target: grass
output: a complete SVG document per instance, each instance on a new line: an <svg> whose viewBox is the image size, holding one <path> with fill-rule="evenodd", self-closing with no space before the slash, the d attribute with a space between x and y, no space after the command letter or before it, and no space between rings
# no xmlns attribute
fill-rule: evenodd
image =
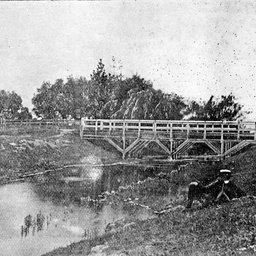
<svg viewBox="0 0 256 256"><path fill-rule="evenodd" d="M246 255L253 254L256 248L255 237L256 219L255 210L256 202L255 198L245 198L215 207L189 212L173 211L160 216L154 219L143 221L132 227L129 231L125 231L117 235L107 242L109 246L109 255L115 251L125 252L129 255L146 255L141 249L147 246L151 248L152 255Z"/></svg>
<svg viewBox="0 0 256 256"><path fill-rule="evenodd" d="M124 229L114 233L108 233L100 238L90 240L85 240L66 248L58 249L50 253L46 254L47 256L74 255L89 255L92 247L100 244L105 246L104 255L129 255L133 256L152 255L178 255L182 256L189 255L195 256L203 255L207 255L211 256L216 255L220 256L229 255L255 255L256 247L255 235L256 223L256 217L255 213L256 201L255 197L247 197L240 200L234 200L230 203L223 204L217 207L212 207L194 211L184 212L180 210L174 210L155 218L142 221L137 221L135 225L131 225L128 229Z"/></svg>
<svg viewBox="0 0 256 256"><path fill-rule="evenodd" d="M101 147L94 145L87 141L81 141L78 135L69 134L61 135L56 129L50 130L34 131L21 134L5 134L0 136L0 181L1 183L1 178L6 177L14 179L20 175L40 170L44 170L76 163L77 164L85 157L92 155L99 156L103 162L115 161L119 159L116 153L104 151Z"/></svg>

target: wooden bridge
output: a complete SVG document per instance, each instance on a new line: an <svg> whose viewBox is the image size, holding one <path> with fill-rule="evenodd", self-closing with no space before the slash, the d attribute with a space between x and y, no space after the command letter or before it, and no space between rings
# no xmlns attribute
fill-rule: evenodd
<svg viewBox="0 0 256 256"><path fill-rule="evenodd" d="M172 159L176 159L208 157L218 157L222 158L233 154L252 144L256 144L256 123L254 122L208 121L162 120L121 120L89 119L81 118L80 135L81 139L93 139L97 138L106 140L122 154L123 158L135 155L140 152L151 143L153 143ZM205 144L208 148L208 155L189 154L191 149L195 148L194 144Z"/></svg>

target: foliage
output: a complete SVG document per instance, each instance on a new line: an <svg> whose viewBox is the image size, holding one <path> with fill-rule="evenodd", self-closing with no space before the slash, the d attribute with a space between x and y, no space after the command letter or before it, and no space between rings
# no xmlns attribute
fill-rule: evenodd
<svg viewBox="0 0 256 256"><path fill-rule="evenodd" d="M122 75L113 75L105 71L105 66L100 58L96 70L93 71L89 80L83 77L76 79L69 77L66 83L61 79L56 80L54 84L45 81L37 91L37 94L33 97L32 101L35 106L33 110L38 117L45 118L64 118L81 116L85 116L95 118L118 118L122 119L126 118L145 119L181 119L183 116L183 110L187 107L182 97L175 94L166 95L160 90L153 89L153 84L137 75L124 79Z"/></svg>
<svg viewBox="0 0 256 256"><path fill-rule="evenodd" d="M23 120L32 119L32 115L27 107L21 107L18 112L16 116L18 120Z"/></svg>
<svg viewBox="0 0 256 256"><path fill-rule="evenodd" d="M0 113L3 113L6 119L16 119L21 120L30 119L33 117L32 116L27 107L23 107L21 97L13 91L11 92L3 90L1 90L0 93Z"/></svg>
<svg viewBox="0 0 256 256"><path fill-rule="evenodd" d="M144 119L159 120L163 119L166 120L181 119L183 116L182 111L186 108L186 104L184 103L183 98L175 94L165 95L161 90L157 90L153 89L152 83L141 78L137 75L120 82L117 87L114 93L114 100L108 104L116 103L116 110L111 117L113 118L128 119Z"/></svg>
<svg viewBox="0 0 256 256"><path fill-rule="evenodd" d="M87 80L81 76L79 79L75 79L72 77L68 77L66 83L61 79L57 79L53 85L48 82L44 82L41 87L37 89L37 93L32 99L32 103L36 106L32 109L38 117L49 119L60 118L76 117L76 109L80 108L83 109L84 105L84 97L83 90L87 84Z"/></svg>
<svg viewBox="0 0 256 256"><path fill-rule="evenodd" d="M241 109L242 111L242 105L239 104L236 100L235 96L231 94L227 96L222 95L220 99L214 99L214 96L211 96L209 100L205 103L200 105L200 104L194 101L192 101L190 106L191 112L193 115L191 119L195 120L216 121L224 121L222 120L230 121L234 121L236 120L243 115Z"/></svg>
<svg viewBox="0 0 256 256"><path fill-rule="evenodd" d="M101 58L96 69L97 70L94 70L91 76L91 79L87 90L87 94L88 106L86 109L86 114L91 117L96 118L109 118L111 114L111 112L108 106L107 105L111 98L115 83L120 77L106 73L105 66L102 62Z"/></svg>
<svg viewBox="0 0 256 256"><path fill-rule="evenodd" d="M201 103L194 101L187 103L184 98L174 93L166 94L161 91L153 88L153 84L136 74L130 78L125 78L121 75L114 75L106 72L105 66L100 58L96 69L92 73L89 80L83 77L78 78L68 77L66 83L60 78L53 85L48 82L44 82L32 99L34 106L34 111L38 117L47 118L79 118L82 116L86 116L90 118L96 118L108 119L112 118L123 119L140 119L163 120L179 120L188 115L195 120L213 120L211 121L223 120L232 121L242 116L242 106L238 103L233 95L223 96L219 99L215 99L212 95L207 103Z"/></svg>

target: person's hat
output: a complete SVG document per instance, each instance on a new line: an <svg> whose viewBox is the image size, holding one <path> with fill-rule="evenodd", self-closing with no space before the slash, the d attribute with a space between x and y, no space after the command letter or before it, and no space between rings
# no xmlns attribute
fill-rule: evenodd
<svg viewBox="0 0 256 256"><path fill-rule="evenodd" d="M220 169L220 174L231 174L231 171L227 169L222 169L221 171Z"/></svg>

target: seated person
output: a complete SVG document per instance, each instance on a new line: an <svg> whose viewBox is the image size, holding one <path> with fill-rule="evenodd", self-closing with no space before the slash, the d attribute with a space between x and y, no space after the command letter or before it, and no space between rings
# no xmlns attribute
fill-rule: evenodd
<svg viewBox="0 0 256 256"><path fill-rule="evenodd" d="M193 201L196 200L203 201L203 206L207 206L211 203L214 203L227 202L234 198L238 198L246 195L246 193L237 186L234 183L231 178L231 171L229 170L223 169L225 170L220 170L220 173L218 178L207 186L204 186L197 182L193 182L189 184L188 198L188 202L186 208L191 208Z"/></svg>

